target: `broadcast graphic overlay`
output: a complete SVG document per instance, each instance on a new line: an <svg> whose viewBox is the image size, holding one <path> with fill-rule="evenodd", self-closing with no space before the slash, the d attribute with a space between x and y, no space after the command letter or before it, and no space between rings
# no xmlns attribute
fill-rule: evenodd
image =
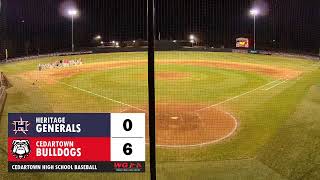
<svg viewBox="0 0 320 180"><path fill-rule="evenodd" d="M57 113L53 114L49 113L9 113L8 118L8 171L11 172L111 172L145 172L145 114L141 113L89 113L67 114Z"/></svg>

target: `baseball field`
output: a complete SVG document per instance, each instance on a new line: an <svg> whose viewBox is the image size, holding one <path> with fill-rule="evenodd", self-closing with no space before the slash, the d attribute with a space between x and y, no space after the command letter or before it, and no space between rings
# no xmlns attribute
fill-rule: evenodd
<svg viewBox="0 0 320 180"><path fill-rule="evenodd" d="M158 179L320 179L320 62L318 61L289 57L215 52L156 52L156 129ZM84 179L148 179L148 172L140 174L80 173L69 173L62 177L56 173L7 173L7 120L8 112L144 112L148 114L147 52L142 52L115 53L43 58L0 65L0 71L4 72L11 85L7 90L8 95L0 123L0 179L38 179L42 178L49 179ZM82 59L83 65L39 71L38 65L52 62L63 59L78 59Z"/></svg>

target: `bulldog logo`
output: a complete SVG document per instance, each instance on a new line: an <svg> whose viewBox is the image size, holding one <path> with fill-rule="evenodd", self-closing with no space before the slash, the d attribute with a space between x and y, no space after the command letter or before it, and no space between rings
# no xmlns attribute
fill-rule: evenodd
<svg viewBox="0 0 320 180"><path fill-rule="evenodd" d="M13 156L14 156L18 159L23 159L27 157L30 153L30 145L29 140L13 140L12 145L12 149L11 149Z"/></svg>

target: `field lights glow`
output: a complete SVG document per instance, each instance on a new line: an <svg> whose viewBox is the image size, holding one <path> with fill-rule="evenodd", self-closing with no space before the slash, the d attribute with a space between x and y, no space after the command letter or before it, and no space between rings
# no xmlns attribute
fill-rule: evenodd
<svg viewBox="0 0 320 180"><path fill-rule="evenodd" d="M251 9L250 12L251 15L256 16L259 14L259 10L257 9Z"/></svg>
<svg viewBox="0 0 320 180"><path fill-rule="evenodd" d="M95 38L96 40L100 40L102 37L99 35L98 34Z"/></svg>
<svg viewBox="0 0 320 180"><path fill-rule="evenodd" d="M190 37L190 40L195 40L195 36L194 35L190 35L189 39Z"/></svg>
<svg viewBox="0 0 320 180"><path fill-rule="evenodd" d="M76 16L78 13L79 12L75 9L72 9L68 10L68 15L72 16Z"/></svg>

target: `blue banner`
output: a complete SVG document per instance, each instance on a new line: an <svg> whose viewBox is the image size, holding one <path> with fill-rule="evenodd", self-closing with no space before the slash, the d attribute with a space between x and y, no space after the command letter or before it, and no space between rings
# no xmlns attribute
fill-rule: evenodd
<svg viewBox="0 0 320 180"><path fill-rule="evenodd" d="M8 136L11 137L110 137L110 113L8 113Z"/></svg>

